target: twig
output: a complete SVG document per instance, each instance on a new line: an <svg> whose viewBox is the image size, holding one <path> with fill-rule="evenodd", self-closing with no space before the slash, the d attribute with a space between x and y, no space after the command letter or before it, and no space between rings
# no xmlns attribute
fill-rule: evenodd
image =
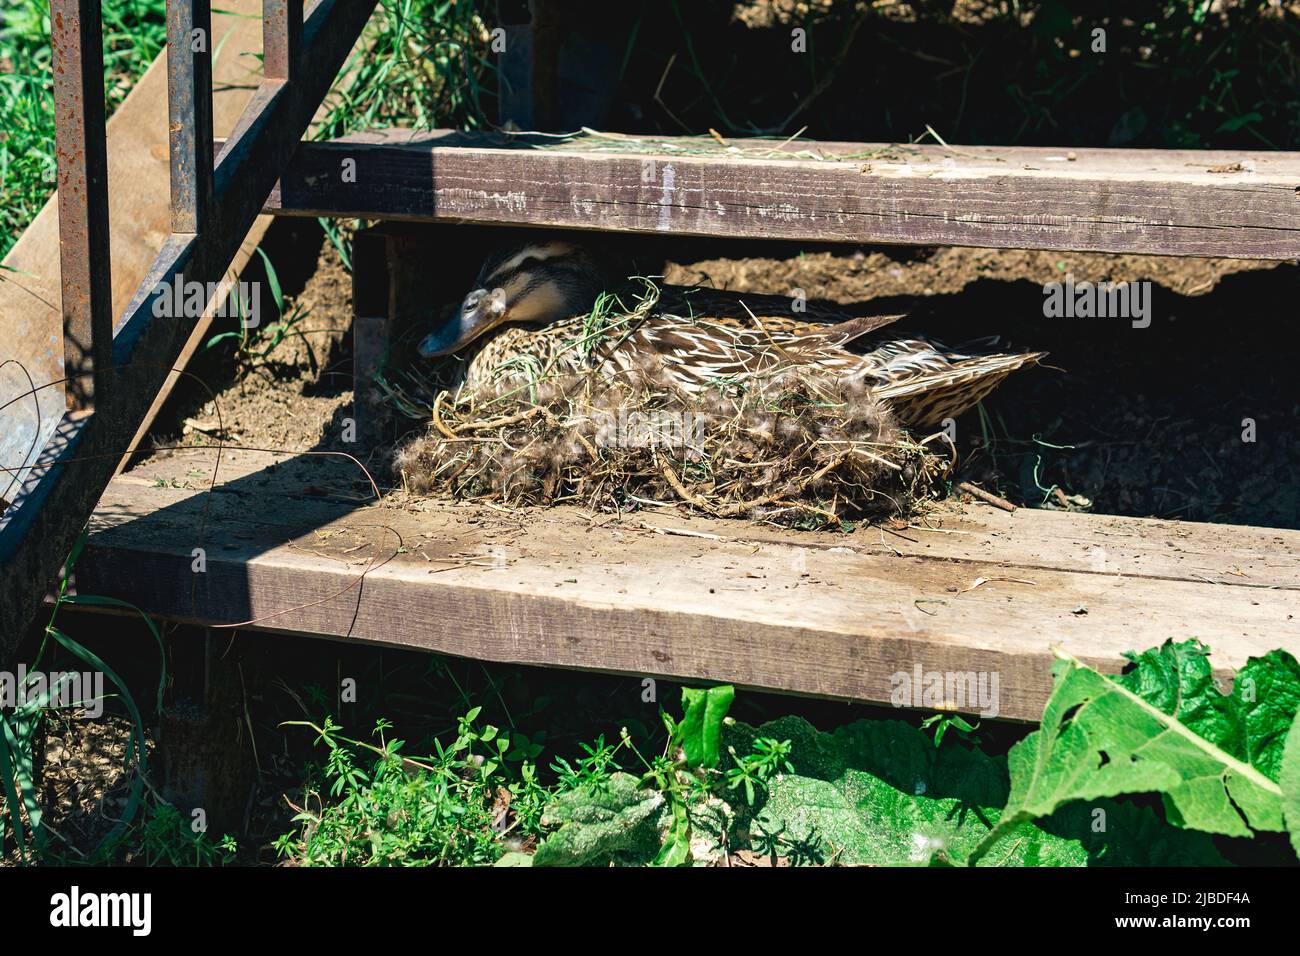
<svg viewBox="0 0 1300 956"><path fill-rule="evenodd" d="M1008 512L1015 512L1017 509L1015 505L1003 498L968 482L963 481L956 484L957 488L993 506Z"/></svg>
<svg viewBox="0 0 1300 956"><path fill-rule="evenodd" d="M733 540L720 535L702 532L691 531L677 528L656 526L643 521L638 522L638 526L646 530L661 534L674 535L718 541L729 541Z"/></svg>
<svg viewBox="0 0 1300 956"><path fill-rule="evenodd" d="M456 434L449 429L443 422L440 415L440 408L447 395L447 391L440 391L435 399L432 411L432 420L439 432L446 438L452 440L457 440Z"/></svg>

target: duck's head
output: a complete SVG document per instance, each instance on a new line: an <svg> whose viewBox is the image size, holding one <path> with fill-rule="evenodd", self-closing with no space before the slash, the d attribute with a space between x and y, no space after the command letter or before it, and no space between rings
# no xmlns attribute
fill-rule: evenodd
<svg viewBox="0 0 1300 956"><path fill-rule="evenodd" d="M419 355L426 358L448 355L457 351L506 322L546 323L588 312L607 283L606 271L589 251L574 243L561 240L546 240L513 245L487 257L472 288L451 319L425 337L418 346Z"/></svg>

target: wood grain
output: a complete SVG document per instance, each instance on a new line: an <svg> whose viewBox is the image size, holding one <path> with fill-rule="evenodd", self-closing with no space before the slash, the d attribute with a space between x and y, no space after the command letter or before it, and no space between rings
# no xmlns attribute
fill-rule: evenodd
<svg viewBox="0 0 1300 956"><path fill-rule="evenodd" d="M1034 719L1049 695L1052 644L1111 672L1122 667L1121 652L1196 635L1212 645L1216 665L1224 674L1276 646L1300 652L1300 598L1293 569L1300 532L1234 527L1223 553L1211 547L1225 529L1199 524L948 506L929 518L934 530L900 532L926 541L903 553L880 543L909 542L874 528L846 536L788 533L745 522L689 519L675 512L601 523L573 507L505 513L440 501L362 504L366 484L354 466L328 458L226 451L218 491L206 494L214 454L207 450L151 463L111 483L93 519L90 543L78 566L76 587L129 600L162 617L312 634L490 660L698 680L881 703L890 701L892 675L912 670L997 673L1000 717ZM1116 542L1102 571L1086 549ZM193 548L204 548L208 570L192 574Z"/></svg>
<svg viewBox="0 0 1300 956"><path fill-rule="evenodd" d="M328 143L306 144L268 202L267 210L284 214L465 222L792 240L972 246L1280 259L1300 257L1300 153L911 146L868 144L738 141L731 150L694 139L581 139L564 143L474 134L375 131ZM347 160L355 161L355 178L341 175Z"/></svg>

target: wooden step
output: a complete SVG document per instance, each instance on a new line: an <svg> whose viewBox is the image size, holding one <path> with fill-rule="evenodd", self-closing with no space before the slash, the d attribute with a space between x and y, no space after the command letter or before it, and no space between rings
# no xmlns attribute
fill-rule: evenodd
<svg viewBox="0 0 1300 956"><path fill-rule="evenodd" d="M520 225L809 241L973 246L1276 259L1300 258L1300 152L938 146L740 139L720 142L708 137L639 137L594 132L574 137L385 130L325 143L305 143L268 202L266 211L294 215Z"/></svg>
<svg viewBox="0 0 1300 956"><path fill-rule="evenodd" d="M1121 653L1195 635L1213 646L1215 665L1225 674L1277 646L1300 654L1300 532L1027 510L1010 514L980 505L946 504L903 531L864 527L849 535L792 532L756 523L690 518L674 509L615 518L568 507L514 511L434 500L373 501L357 466L343 458L225 450L215 491L208 493L215 455L211 450L186 450L115 479L99 504L75 578L80 592L113 595L164 618L309 634L492 660L737 685L888 704L900 672L997 674L999 717L1037 719L1049 693L1053 644L1109 672L1123 667ZM203 548L206 571L193 573L194 548Z"/></svg>

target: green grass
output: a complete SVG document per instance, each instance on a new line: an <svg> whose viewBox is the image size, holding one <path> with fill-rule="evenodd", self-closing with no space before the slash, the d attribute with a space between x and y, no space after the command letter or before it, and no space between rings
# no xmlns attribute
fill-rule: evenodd
<svg viewBox="0 0 1300 956"><path fill-rule="evenodd" d="M331 139L361 130L401 127L425 130L437 128L478 129L490 125L489 116L495 116L495 62L488 48L490 27L479 11L489 7L485 3L447 0L382 0L366 29L365 54L354 54L326 99L327 112L311 133L316 140ZM321 219L321 225L341 255L345 265L351 268L349 234L336 219Z"/></svg>
<svg viewBox="0 0 1300 956"><path fill-rule="evenodd" d="M485 4L431 0L383 0L365 30L367 53L353 56L327 99L329 111L313 132L317 139L329 139L360 130L401 126L418 129L445 127L475 129L488 125L487 116L495 112L495 67L488 49L489 27L478 11Z"/></svg>
<svg viewBox="0 0 1300 956"><path fill-rule="evenodd" d="M6 254L54 189L55 130L54 126L49 11L48 0L0 0L0 257ZM165 0L103 0L103 22L106 107L110 113L122 102L132 86L165 45Z"/></svg>
<svg viewBox="0 0 1300 956"><path fill-rule="evenodd" d="M384 0L367 28L371 50L351 63L330 97L330 109L315 134L324 139L361 129L392 126L480 128L494 109L495 82L489 75L495 70L487 51L488 29L474 5L443 0ZM0 0L0 258L7 253L53 191L55 139L48 0ZM110 115L165 45L165 0L103 0L106 105Z"/></svg>

